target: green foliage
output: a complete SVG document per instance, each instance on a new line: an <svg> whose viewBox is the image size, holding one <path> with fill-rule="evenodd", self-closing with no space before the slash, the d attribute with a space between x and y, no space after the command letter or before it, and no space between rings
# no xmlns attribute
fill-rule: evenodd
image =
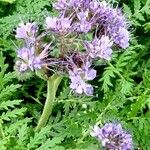
<svg viewBox="0 0 150 150"><path fill-rule="evenodd" d="M41 24L48 13L46 7L49 7L50 9L50 0L43 0L45 1L39 0L25 0L27 1L21 0L17 0L15 3L15 4L12 9L16 9L15 10L12 15L6 16L0 19L1 24L0 25L0 35L6 38L13 32L14 28L18 26L19 23L23 21L24 22L28 22L29 20L34 21L36 20L37 23Z"/></svg>
<svg viewBox="0 0 150 150"><path fill-rule="evenodd" d="M21 100L12 100L14 101L7 100L9 101L5 101L0 104L0 109L3 110L3 109L8 110L10 108L14 108L16 106L14 105L19 105L21 102Z"/></svg>
<svg viewBox="0 0 150 150"><path fill-rule="evenodd" d="M144 28L146 32L150 32L150 22L144 24Z"/></svg>
<svg viewBox="0 0 150 150"><path fill-rule="evenodd" d="M20 21L24 21L25 22L30 20L35 21L40 25L44 24L44 19L48 14L52 13L51 6L52 1L46 0L25 0L8 1L2 0L0 7L0 36L0 92L0 150L59 150L74 149L97 150L102 149L100 142L90 136L90 132L92 128L96 123L102 125L107 122L120 122L126 130L133 135L134 149L145 150L150 150L150 90L150 42L149 38L150 26L150 0L121 0L119 5L123 6L123 9L129 21L131 32L131 40L130 47L122 52L115 53L112 60L103 65L97 65L96 68L98 72L97 82L91 82L95 87L95 93L93 97L89 97L73 95L69 88L69 82L65 77L63 80L58 90L52 115L47 124L40 132L36 132L35 129L43 107L46 98L46 82L34 77L31 78L26 81L18 81L16 78L16 74L13 72L14 58L15 43L13 31ZM118 3L118 0L112 0L112 2ZM11 5L11 9L7 9Z"/></svg>
<svg viewBox="0 0 150 150"><path fill-rule="evenodd" d="M17 126L14 126L15 121L17 121L16 119L20 117L21 116L23 116L26 110L26 108L19 108L20 103L21 105L22 100L17 99L13 99L16 97L14 96L17 92L18 88L19 88L22 86L19 84L12 83L12 81L15 77L14 73L12 72L7 73L6 71L8 67L8 65L4 63L5 59L1 53L0 58L0 79L1 77L0 84L0 111L1 115L0 120L0 126L2 142L1 141L0 147L2 150L7 148L7 144L12 141L10 141L11 137L9 134L11 134L11 132L9 133L5 132L5 128L13 126L17 128ZM9 126L9 123L7 122L10 122L10 124L13 124ZM5 137L5 134L9 136Z"/></svg>
<svg viewBox="0 0 150 150"><path fill-rule="evenodd" d="M146 21L146 18L147 20L150 16L150 0L134 0L133 4L131 0L131 3L128 4L130 4L130 8L127 4L123 4L124 6L124 11L127 17L129 17L133 25L137 26L141 26L144 24L142 23Z"/></svg>
<svg viewBox="0 0 150 150"><path fill-rule="evenodd" d="M134 61L134 64L132 64L133 60L136 59L137 55L135 51L133 50L137 48L137 46L135 46L128 49L121 55L118 56L120 57L114 58L114 60L115 64L108 63L108 67L105 67L105 70L103 74L101 79L100 80L102 83L102 88L106 93L109 89L109 87L114 87L114 84L117 84L117 88L119 87L120 92L126 94L126 93L130 93L134 84L134 82L131 77L137 73L132 71L132 69L137 65ZM112 79L113 80L115 79L116 83L112 83Z"/></svg>
<svg viewBox="0 0 150 150"><path fill-rule="evenodd" d="M0 2L13 3L17 0L0 0Z"/></svg>
<svg viewBox="0 0 150 150"><path fill-rule="evenodd" d="M49 150L47 149L54 150L52 149L57 150L65 150L63 146L57 146L57 144L59 144L64 140L62 138L58 137L54 137L52 140L48 139L36 150Z"/></svg>

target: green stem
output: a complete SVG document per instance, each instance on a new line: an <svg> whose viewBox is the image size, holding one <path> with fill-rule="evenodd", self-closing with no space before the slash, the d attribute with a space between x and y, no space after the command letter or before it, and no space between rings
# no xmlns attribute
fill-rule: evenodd
<svg viewBox="0 0 150 150"><path fill-rule="evenodd" d="M43 111L38 123L36 130L36 131L40 131L42 127L44 127L46 124L48 119L52 112L54 100L55 100L57 90L60 83L62 79L62 76L60 76L55 74L47 80L47 96Z"/></svg>

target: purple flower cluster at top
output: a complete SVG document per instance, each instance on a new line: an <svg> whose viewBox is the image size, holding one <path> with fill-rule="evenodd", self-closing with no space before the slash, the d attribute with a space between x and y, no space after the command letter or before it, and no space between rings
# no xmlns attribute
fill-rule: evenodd
<svg viewBox="0 0 150 150"><path fill-rule="evenodd" d="M16 30L16 38L22 39L26 45L22 48L17 51L17 57L20 59L16 61L17 70L21 72L25 72L29 70L34 71L39 69L45 73L49 73L48 69L54 72L59 73L68 73L71 81L70 88L75 92L79 94L85 93L87 95L93 95L93 89L92 85L87 82L93 80L96 76L96 70L92 69L92 64L93 60L102 59L107 61L111 59L113 51L113 46L117 46L124 49L129 46L129 33L127 29L127 25L126 20L122 13L120 9L112 7L104 1L100 2L97 0L59 0L54 4L54 8L59 12L59 15L54 17L50 16L46 17L44 28L47 31L38 36L38 26L34 23L21 23ZM51 42L53 47L48 53L49 46ZM91 36L90 40L84 40Z"/></svg>
<svg viewBox="0 0 150 150"><path fill-rule="evenodd" d="M121 126L121 124L108 123L106 124L101 128L100 129L97 125L95 126L94 127L92 133L91 131L91 136L95 137L99 140L101 141L103 147L108 150L131 150L132 148L132 136L124 131Z"/></svg>
<svg viewBox="0 0 150 150"><path fill-rule="evenodd" d="M64 16L68 16L68 17L72 18L71 28L75 30L71 30L74 31L81 33L86 33L90 31L95 27L93 26L99 25L99 27L103 29L105 33L106 34L120 47L125 49L126 48L129 46L129 33L127 29L127 25L126 20L122 13L120 9L116 8L112 8L109 4L108 5L105 1L99 2L96 0L68 0L70 1L64 0L57 0L59 1L55 4L54 5L55 9L56 9L61 12ZM73 14L70 14L70 10L71 12Z"/></svg>
<svg viewBox="0 0 150 150"><path fill-rule="evenodd" d="M85 69L93 72L93 69L90 68L92 60L98 58L107 60L111 59L112 52L112 48L115 44L122 48L127 48L129 45L129 32L127 31L127 27L126 20L121 11L117 8L113 8L104 1L100 2L97 0L59 0L54 4L54 8L59 11L60 15L56 18L46 17L46 25L47 29L52 31L58 35L75 35L75 36L80 34L84 35L90 33L88 32L93 32L94 37L92 41L85 41L81 44L83 44L86 51L84 54L88 57L85 64L85 60L86 59L82 60L82 65L72 65L71 70L69 67L69 76L71 80L71 84L70 87L77 93L84 93L87 95L92 95L93 91L93 87L90 84L86 83L89 80L93 80L96 76L96 71L94 71L93 78L86 78L86 72L83 73L83 68L87 68Z"/></svg>

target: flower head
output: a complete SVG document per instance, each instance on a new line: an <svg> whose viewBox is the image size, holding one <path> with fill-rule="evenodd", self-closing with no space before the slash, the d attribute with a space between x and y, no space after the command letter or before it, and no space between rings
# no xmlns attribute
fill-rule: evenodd
<svg viewBox="0 0 150 150"><path fill-rule="evenodd" d="M105 34L106 33L111 37L114 42L122 48L127 48L129 45L129 32L127 30L127 25L126 20L122 13L120 9L110 7L107 3L103 1L100 4L99 10L97 16L97 20L99 24L105 30Z"/></svg>
<svg viewBox="0 0 150 150"><path fill-rule="evenodd" d="M79 68L75 65L73 65L73 69L71 70L69 70L69 78L71 79L71 83L70 88L74 90L75 90L75 92L80 94L85 93L87 95L93 95L93 89L92 85L91 85L87 83L85 83L89 80L93 80L96 76L96 70L95 70L89 67L91 66L89 62L85 62L87 63L83 64L81 68Z"/></svg>
<svg viewBox="0 0 150 150"><path fill-rule="evenodd" d="M80 94L85 93L85 94L90 96L93 95L93 87L89 84L86 83L81 76L80 71L78 73L77 70L72 70L74 71L69 70L69 76L71 80L70 88L76 92L76 93Z"/></svg>
<svg viewBox="0 0 150 150"><path fill-rule="evenodd" d="M92 0L89 4L89 10L91 10L94 14L98 11L99 7L99 2L96 0Z"/></svg>
<svg viewBox="0 0 150 150"><path fill-rule="evenodd" d="M91 136L95 137L99 140L101 141L103 147L110 150L131 150L132 148L132 136L124 131L121 126L121 124L108 123L106 124L101 128L97 127L99 126L94 126L92 133L91 131Z"/></svg>
<svg viewBox="0 0 150 150"><path fill-rule="evenodd" d="M46 65L48 65L46 61L48 54L47 49L48 51L49 45L48 46L46 45L44 49L41 53L37 54L36 55L36 51L34 47L28 48L24 47L20 49L19 49L17 53L18 53L17 56L19 59L16 64L18 71L23 72L28 71L26 70L30 70L32 71L40 69Z"/></svg>
<svg viewBox="0 0 150 150"><path fill-rule="evenodd" d="M112 47L115 46L126 49L129 45L129 33L127 27L126 20L119 8L113 8L104 1L100 2L97 0L58 0L54 5L54 9L58 10L59 15L54 17L46 17L46 22L45 24L46 32L41 33L41 35L37 35L37 27L35 23L21 23L16 30L16 38L20 38L25 42L24 47L17 51L17 55L18 59L16 63L17 70L21 72L32 71L36 71L37 75L40 72L45 78L49 77L49 72L52 71L60 74L64 73L68 73L71 80L70 88L77 93L81 94L84 93L87 95L93 95L93 89L92 85L87 82L93 80L96 76L96 71L91 67L94 60L101 59L110 60L112 55ZM48 52L49 43L52 43L53 48ZM91 39L91 41L84 41L87 39Z"/></svg>
<svg viewBox="0 0 150 150"><path fill-rule="evenodd" d="M93 58L99 57L103 59L110 60L112 52L111 46L112 48L113 43L109 38L108 36L103 35L100 39L96 38L91 42L85 42L85 47L89 53L89 55L92 59Z"/></svg>
<svg viewBox="0 0 150 150"><path fill-rule="evenodd" d="M33 57L34 53L34 48L33 47L29 49L29 48L24 47L20 49L16 52L18 53L17 56L19 58L25 61L32 57Z"/></svg>
<svg viewBox="0 0 150 150"><path fill-rule="evenodd" d="M77 33L78 32L82 32L86 33L90 31L92 27L92 23L88 20L88 17L89 11L84 11L86 12L80 11L82 12L77 13L77 17L79 21L79 23L78 21L75 25Z"/></svg>
<svg viewBox="0 0 150 150"><path fill-rule="evenodd" d="M57 33L62 34L66 34L70 32L71 30L71 20L69 18L65 18L63 17L59 18L53 17L55 18L49 17L47 17L46 20L46 28L51 30Z"/></svg>
<svg viewBox="0 0 150 150"><path fill-rule="evenodd" d="M54 8L57 10L65 10L67 7L68 6L66 0L58 0L57 3L54 4Z"/></svg>
<svg viewBox="0 0 150 150"><path fill-rule="evenodd" d="M120 47L124 49L128 47L129 45L129 33L127 29L121 27L118 29L118 33L116 34L115 32L114 34L112 30L112 37L115 43L120 46Z"/></svg>
<svg viewBox="0 0 150 150"><path fill-rule="evenodd" d="M20 23L18 28L16 30L16 36L14 37L21 39L25 39L26 40L26 44L31 44L35 42L35 34L37 33L38 29L36 24L34 23L29 23L23 24L25 23Z"/></svg>

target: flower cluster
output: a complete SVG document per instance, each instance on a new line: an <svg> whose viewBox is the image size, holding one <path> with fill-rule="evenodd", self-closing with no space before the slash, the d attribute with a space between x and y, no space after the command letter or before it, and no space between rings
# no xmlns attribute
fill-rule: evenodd
<svg viewBox="0 0 150 150"><path fill-rule="evenodd" d="M91 42L85 42L85 47L87 50L88 52L89 50L89 55L91 58L95 58L98 57L103 59L110 60L111 58L112 51L111 46L112 48L113 43L109 38L108 36L103 35L100 39L96 38Z"/></svg>
<svg viewBox="0 0 150 150"><path fill-rule="evenodd" d="M74 68L71 70L69 70L69 74L72 84L71 82L70 88L74 90L75 90L75 92L80 94L84 92L87 95L92 95L93 93L93 87L89 84L88 84L84 81L93 80L96 76L96 70L90 68L90 64L88 62L81 67L83 68L77 68L75 65Z"/></svg>
<svg viewBox="0 0 150 150"><path fill-rule="evenodd" d="M20 59L16 61L16 67L19 71L20 72L24 72L28 70L34 71L35 70L40 69L44 66L46 66L45 58L48 56L48 48L47 46L43 46L42 52L38 54L37 52L38 48L36 45L36 34L38 30L37 25L34 23L26 23L28 24L21 23L17 29L16 32L16 38L21 39L23 40L25 44L23 48L19 49L17 52L17 57Z"/></svg>
<svg viewBox="0 0 150 150"><path fill-rule="evenodd" d="M53 32L61 34L65 34L69 33L69 32L71 28L71 20L68 18L63 18L65 17L60 18L52 17L54 18L50 17L47 17L46 20L46 28L52 30L50 31L55 31Z"/></svg>
<svg viewBox="0 0 150 150"><path fill-rule="evenodd" d="M96 71L92 67L92 61L96 59L110 60L113 52L113 46L117 46L123 48L127 48L129 44L129 33L127 30L127 25L126 20L121 11L117 8L113 8L104 1L100 2L97 0L59 0L54 4L54 8L59 12L59 16L50 16L46 17L45 25L44 26L46 31L40 35L38 35L38 26L34 23L21 23L16 30L16 38L22 39L25 43L23 48L19 49L16 56L20 59L16 61L16 67L19 72L34 71L38 70L43 71L47 74L49 71L44 70L51 70L57 73L68 73L69 77L71 81L70 88L74 91L79 94L84 93L87 95L93 95L93 89L92 85L87 82L93 80L96 76ZM88 34L93 35L91 41L85 40ZM50 42L52 46L49 51Z"/></svg>
<svg viewBox="0 0 150 150"><path fill-rule="evenodd" d="M124 49L128 47L129 45L129 33L127 29L127 25L125 17L122 15L121 10L117 9L118 8L114 9L112 8L104 1L100 3L100 5L97 17L98 18L97 20L99 24L103 27L105 31L113 40L117 45Z"/></svg>
<svg viewBox="0 0 150 150"><path fill-rule="evenodd" d="M108 123L106 124L101 128L100 128L96 125L91 133L91 136L95 137L99 140L101 141L103 147L108 150L131 150L132 148L132 136L124 131L121 126L121 124Z"/></svg>

